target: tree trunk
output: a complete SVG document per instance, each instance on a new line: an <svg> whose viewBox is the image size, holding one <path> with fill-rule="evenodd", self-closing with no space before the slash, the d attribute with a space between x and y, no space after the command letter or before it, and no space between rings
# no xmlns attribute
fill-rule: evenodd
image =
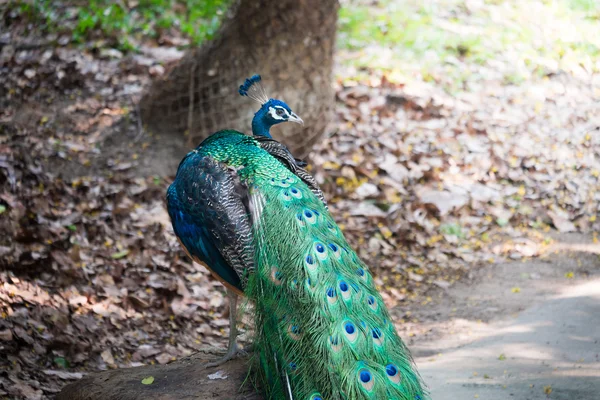
<svg viewBox="0 0 600 400"><path fill-rule="evenodd" d="M275 136L289 147L295 156L303 158L326 130L333 106L332 68L338 5L338 0L242 0L232 7L233 17L226 19L216 37L201 47L190 51L166 76L155 82L142 99L140 106L144 123L151 132L174 134L189 133L194 145L211 133L220 129L231 128L250 134L250 122L259 105L238 94L237 89L245 78L257 73L262 75L264 84L270 97L283 99L306 122L303 128L293 124L281 124L273 129Z"/></svg>
<svg viewBox="0 0 600 400"><path fill-rule="evenodd" d="M248 359L235 359L217 368L205 369L203 364L214 359L214 355L199 353L166 365L155 365L108 371L92 374L80 380L65 387L57 396L56 400L186 400L190 399L231 400L261 400L262 398L247 379L249 364ZM141 381L149 377L153 378L152 384L143 384Z"/></svg>

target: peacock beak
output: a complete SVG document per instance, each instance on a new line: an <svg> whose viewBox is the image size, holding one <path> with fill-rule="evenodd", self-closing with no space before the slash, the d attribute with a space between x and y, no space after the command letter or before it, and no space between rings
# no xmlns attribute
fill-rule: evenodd
<svg viewBox="0 0 600 400"><path fill-rule="evenodd" d="M300 124L300 125L304 125L304 121L296 114L292 112L291 111L288 121L294 122Z"/></svg>

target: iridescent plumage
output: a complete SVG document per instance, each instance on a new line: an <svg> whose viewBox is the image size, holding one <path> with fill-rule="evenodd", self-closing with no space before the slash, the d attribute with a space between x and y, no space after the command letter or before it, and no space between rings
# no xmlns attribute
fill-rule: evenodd
<svg viewBox="0 0 600 400"><path fill-rule="evenodd" d="M212 235L227 243L206 245L204 232L194 239L184 239L179 235L197 231L178 228L177 216L183 199L170 188L168 198L179 198L169 209L176 232L184 244L202 242L199 249L238 249L234 256L222 255L230 267L221 266L220 259L212 268L218 273L235 271L239 278L239 287L254 305L256 337L254 345L257 362L260 366L259 381L270 399L425 399L425 393L406 348L397 334L384 304L374 285L369 269L352 250L322 201L307 184L278 159L261 147L261 142L235 131L221 131L210 137L182 162L176 179L191 179L187 186L210 191L213 184L219 193L230 193L223 200L222 208L211 203L214 195L199 196L208 203L187 198L192 207L207 208L193 213L199 218L216 217L220 223L211 225ZM239 234L232 237L227 225L234 221L241 229ZM198 177L185 171L194 171L197 165L209 165ZM218 214L232 210L229 218ZM202 176L218 170L214 177ZM249 240L245 230L249 226L251 231ZM224 179L220 172L231 176ZM238 211L241 204L245 211Z"/></svg>
<svg viewBox="0 0 600 400"><path fill-rule="evenodd" d="M190 256L208 267L228 288L231 293L243 294L253 303L256 335L254 345L257 370L256 378L270 399L334 400L374 399L425 400L426 394L406 348L397 334L388 312L374 284L369 269L351 248L328 211L324 197L315 180L290 153L284 145L272 139L269 130L273 125L286 121L303 122L283 101L269 98L260 84L260 76L254 75L240 87L240 93L262 103L252 122L253 138L232 130L218 131L188 154L180 164L175 181L168 189L167 202L175 233ZM235 355L235 317L231 318L230 349L222 361ZM232 315L235 316L235 295L232 295Z"/></svg>

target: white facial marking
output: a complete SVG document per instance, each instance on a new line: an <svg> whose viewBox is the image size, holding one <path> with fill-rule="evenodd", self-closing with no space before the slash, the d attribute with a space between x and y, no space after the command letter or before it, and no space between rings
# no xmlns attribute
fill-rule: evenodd
<svg viewBox="0 0 600 400"><path fill-rule="evenodd" d="M280 120L287 120L290 116L287 110L284 108L280 106L277 106L273 107L269 107L269 113L273 119ZM284 114L285 115L281 115L281 116L277 114L277 110L283 110Z"/></svg>

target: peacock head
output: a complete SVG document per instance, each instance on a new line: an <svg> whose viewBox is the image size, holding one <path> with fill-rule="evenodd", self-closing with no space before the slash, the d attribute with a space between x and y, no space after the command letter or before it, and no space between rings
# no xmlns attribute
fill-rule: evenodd
<svg viewBox="0 0 600 400"><path fill-rule="evenodd" d="M261 108L256 112L252 121L252 129L253 135L271 137L270 132L270 128L274 125L284 122L295 122L303 125L303 120L291 110L291 109L285 102L275 99L271 99L267 96L264 88L260 82L261 78L260 75L254 75L249 78L240 86L239 91L240 95L249 97L261 104Z"/></svg>

